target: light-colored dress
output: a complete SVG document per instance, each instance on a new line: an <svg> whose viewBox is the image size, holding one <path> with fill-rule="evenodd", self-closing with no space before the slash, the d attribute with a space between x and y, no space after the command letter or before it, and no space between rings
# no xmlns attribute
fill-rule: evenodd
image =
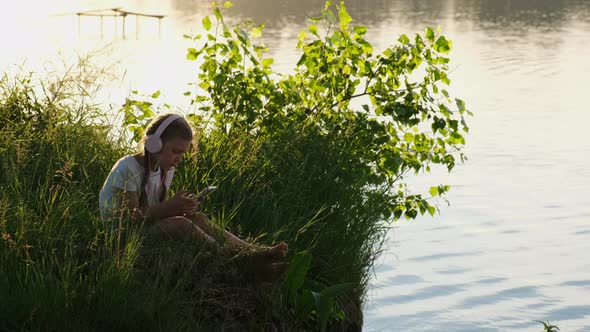
<svg viewBox="0 0 590 332"><path fill-rule="evenodd" d="M103 220L107 220L113 218L121 203L121 198L118 194L121 190L131 192L138 192L141 188L141 183L144 173L144 167L131 155L127 155L117 161L113 167L104 183L99 195L99 199L100 215ZM169 189L174 173L174 168L167 170L166 175L162 180L161 176L161 169L159 168L155 171L150 172L145 188L148 206L158 205L163 186L165 186L164 190Z"/></svg>

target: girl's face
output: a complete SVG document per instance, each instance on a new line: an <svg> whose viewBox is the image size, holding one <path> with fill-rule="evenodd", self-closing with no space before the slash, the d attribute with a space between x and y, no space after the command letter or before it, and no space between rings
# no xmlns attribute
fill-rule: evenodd
<svg viewBox="0 0 590 332"><path fill-rule="evenodd" d="M183 155L189 150L191 144L191 140L186 140L179 137L174 137L176 138L169 139L163 146L161 151L156 155L159 159L159 165L163 170L167 170L178 165L182 159Z"/></svg>

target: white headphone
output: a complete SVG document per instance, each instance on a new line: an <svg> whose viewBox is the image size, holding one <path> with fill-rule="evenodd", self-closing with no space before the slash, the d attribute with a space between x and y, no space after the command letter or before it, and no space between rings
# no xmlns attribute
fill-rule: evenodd
<svg viewBox="0 0 590 332"><path fill-rule="evenodd" d="M165 119L159 126L155 133L151 135L148 135L146 140L144 146L147 151L151 153L156 153L160 152L163 146L163 143L160 137L164 130L167 128L169 124L178 119L183 117L177 114L172 114Z"/></svg>

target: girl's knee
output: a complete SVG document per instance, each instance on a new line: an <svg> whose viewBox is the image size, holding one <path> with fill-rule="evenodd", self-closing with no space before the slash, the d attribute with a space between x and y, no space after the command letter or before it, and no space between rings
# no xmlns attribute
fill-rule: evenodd
<svg viewBox="0 0 590 332"><path fill-rule="evenodd" d="M208 224L209 220L207 216L205 214L198 212L194 214L193 214L191 218L193 222L200 226L204 224Z"/></svg>
<svg viewBox="0 0 590 332"><path fill-rule="evenodd" d="M178 217L173 217L161 220L159 220L155 226L162 231L166 233L187 233L191 231L194 226L191 221L185 217L181 216L176 216Z"/></svg>
<svg viewBox="0 0 590 332"><path fill-rule="evenodd" d="M200 212L197 212L193 214L192 219L196 220L200 220L207 221L208 219L208 217L204 214Z"/></svg>

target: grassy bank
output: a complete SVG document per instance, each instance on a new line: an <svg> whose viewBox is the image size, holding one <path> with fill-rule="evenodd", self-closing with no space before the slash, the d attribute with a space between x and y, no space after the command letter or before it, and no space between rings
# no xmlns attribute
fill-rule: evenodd
<svg viewBox="0 0 590 332"><path fill-rule="evenodd" d="M131 149L131 142L122 138L115 141L111 127L93 124L106 119L106 113L92 105L80 91L62 90L50 95L42 92L41 86L58 85L64 81L50 82L20 76L4 78L0 83L0 156L2 171L0 186L0 292L2 299L0 306L0 330L195 330L236 322L242 325L264 324L275 310L270 301L273 290L255 283L247 287L233 256L214 259L201 251L197 244L176 244L162 241L147 244L134 228L116 234L98 218L97 201L100 188L113 163ZM265 307L259 315L249 316L257 306ZM191 180L181 175L185 182Z"/></svg>
<svg viewBox="0 0 590 332"><path fill-rule="evenodd" d="M104 124L108 116L79 91L60 91L52 97L38 89L45 77L5 77L0 84L0 157L2 169L0 187L0 295L0 330L217 330L221 326L261 330L271 322L286 330L315 329L320 327L319 314L308 311L301 317L288 294L307 289L319 293L333 285L348 283L339 298L324 292L331 326L359 326L361 305L368 269L385 229L376 223L366 225L343 212L324 214L327 193L338 194L338 188L327 179L314 177L319 168L331 169L336 158L300 164L293 154L302 153L293 147L318 150L316 158L331 158L310 145L311 139L300 140L295 133L285 133L284 142L267 142L246 137L229 137L213 133L200 135L196 158L188 158L178 170L173 188L195 190L206 185L218 185L219 189L206 204L205 210L217 223L260 243L289 242L295 267L284 284L262 284L245 273L241 259L225 251L215 258L195 244L143 238L135 228L117 232L98 218L98 193L107 174L116 160L133 149L134 143L123 132ZM60 83L43 81L44 85Z"/></svg>
<svg viewBox="0 0 590 332"><path fill-rule="evenodd" d="M98 191L115 160L132 151L145 123L162 109L156 108L158 94L126 100L121 109L123 127L115 126L106 111L93 104L92 89L76 82L93 83L76 70L57 80L17 76L4 78L0 85L0 156L2 180L0 184L0 325L0 330L53 330L264 330L271 323L281 330L358 330L363 325L361 312L373 262L378 255L389 221L437 211L432 201L449 189L445 186L434 186L426 196L410 193L402 180L407 173L427 171L436 163L452 170L463 144L465 103L450 98L446 90L450 42L429 28L412 40L403 34L397 44L376 55L364 36L366 28L349 26L351 19L342 3L336 7L327 6L298 41L302 56L292 75L284 76L273 73L261 47L249 37L261 34L261 26L245 25L229 28L223 21L220 8L213 8L215 18L202 20L207 37L185 36L196 44L187 51L188 60L199 60L194 92L190 97L197 109L186 114L194 126L201 128L194 155L184 161L175 174L173 190L196 190L210 184L220 187L205 204L204 210L215 222L251 240L266 244L287 241L290 246L291 268L282 283L261 283L245 273L243 259L225 251L213 256L194 243L177 243L144 237L130 225L116 232L98 218ZM319 36L317 24L327 24L331 35ZM356 110L351 100L364 97L367 103ZM415 82L415 72L426 76Z"/></svg>

